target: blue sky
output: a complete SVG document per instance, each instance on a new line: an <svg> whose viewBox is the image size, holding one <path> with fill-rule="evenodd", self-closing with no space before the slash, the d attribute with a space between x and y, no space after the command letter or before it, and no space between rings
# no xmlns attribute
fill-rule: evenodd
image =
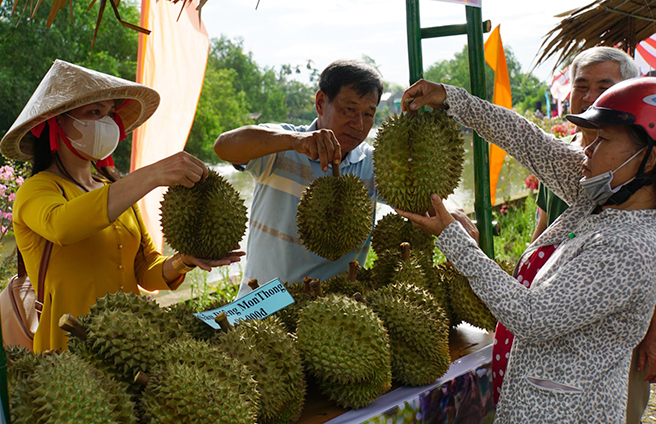
<svg viewBox="0 0 656 424"><path fill-rule="evenodd" d="M282 64L305 64L309 59L320 70L337 58L360 59L363 54L372 57L378 65L384 79L406 86L409 81L406 33L405 0L261 0L256 11L257 0L210 0L203 6L202 17L211 38L219 38L222 34L232 38L243 37L245 51L250 51L258 65L278 68ZM526 72L532 67L540 46L547 32L560 22L554 15L589 4L592 0L523 0L483 0L482 20L491 20L493 28L500 23L504 45L510 46ZM421 0L420 5L421 27L428 27L465 23L465 6L433 0ZM467 41L464 35L423 41L424 68L439 60L452 58L455 52L459 52ZM553 60L534 68L534 74L541 80L550 81Z"/></svg>

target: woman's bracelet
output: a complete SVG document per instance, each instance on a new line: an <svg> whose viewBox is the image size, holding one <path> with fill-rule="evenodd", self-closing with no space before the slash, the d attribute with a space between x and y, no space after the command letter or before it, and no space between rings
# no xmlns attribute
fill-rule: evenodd
<svg viewBox="0 0 656 424"><path fill-rule="evenodd" d="M180 253L176 253L171 257L172 261L171 263L174 270L180 274L185 274L190 271L194 269L196 265L189 266L183 262L182 257Z"/></svg>

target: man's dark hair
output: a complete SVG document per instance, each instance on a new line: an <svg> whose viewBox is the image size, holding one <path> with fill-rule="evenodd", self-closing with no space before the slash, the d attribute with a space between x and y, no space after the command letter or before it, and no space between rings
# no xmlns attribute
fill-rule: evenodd
<svg viewBox="0 0 656 424"><path fill-rule="evenodd" d="M377 70L373 67L362 62L347 60L339 60L332 63L321 72L319 83L319 89L327 95L329 101L333 101L342 87L349 86L353 88L361 97L374 92L377 96L377 104L379 103L383 92L383 85L381 77Z"/></svg>

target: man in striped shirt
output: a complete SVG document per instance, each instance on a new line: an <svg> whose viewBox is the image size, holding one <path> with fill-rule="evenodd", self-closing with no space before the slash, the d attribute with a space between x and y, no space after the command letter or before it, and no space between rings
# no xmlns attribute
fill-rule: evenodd
<svg viewBox="0 0 656 424"><path fill-rule="evenodd" d="M254 277L262 284L276 278L288 283L300 282L306 276L323 280L348 270L349 261L357 260L363 266L370 246L370 236L362 245L335 261L330 261L307 250L300 240L295 219L300 196L315 178L332 174L330 167L338 164L341 174L355 174L364 181L375 210L377 195L374 185L373 148L367 143L363 143L374 123L374 118L383 90L383 84L379 73L371 66L356 61L336 61L329 65L321 74L315 101L317 117L310 125L302 126L279 124L249 125L221 134L214 144L214 150L220 158L250 173L255 181L252 206L250 210L249 231L246 250L246 264L238 298L251 291L246 283ZM375 221L375 212L372 218L372 229Z"/></svg>

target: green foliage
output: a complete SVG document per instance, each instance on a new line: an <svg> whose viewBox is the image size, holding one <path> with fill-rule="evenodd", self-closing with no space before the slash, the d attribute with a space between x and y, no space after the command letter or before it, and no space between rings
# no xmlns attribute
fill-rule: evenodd
<svg viewBox="0 0 656 424"><path fill-rule="evenodd" d="M246 93L236 91L234 84L236 76L236 71L232 69L224 69L208 68L206 72L203 87L197 108L195 117L185 149L189 153L206 161L211 162L215 161L216 156L213 150L213 144L215 140L221 133L243 125L252 124L253 120L249 118L249 114L246 99Z"/></svg>
<svg viewBox="0 0 656 424"><path fill-rule="evenodd" d="M535 200L534 193L524 198L512 201L506 200L499 209L493 210L493 219L499 221L500 227L500 235L494 238L495 252L495 258L498 260L506 260L516 263L519 258L529 245L535 228L537 206Z"/></svg>
<svg viewBox="0 0 656 424"><path fill-rule="evenodd" d="M67 5L56 17L50 29L45 26L50 8L50 3L40 5L33 19L29 17L29 9L21 16L20 9L12 16L11 9L13 2L0 2L0 58L0 98L4 99L0 104L0 138L4 135L18 115L55 59L59 59L134 81L136 73L136 62L138 39L137 32L121 26L108 6L105 10L93 51L91 45L99 8L99 1L92 5L88 12L86 3L76 2ZM130 0L122 2L119 7L121 17L124 21L139 24L139 11L136 1ZM125 172L129 168L130 150L130 140L124 140L117 151L113 156L118 168ZM69 5L72 9L69 13Z"/></svg>
<svg viewBox="0 0 656 424"><path fill-rule="evenodd" d="M221 267L216 269L221 273L221 277L216 281L212 283L208 282L208 273L197 268L191 271L187 274L186 279L190 282L191 292L191 298L189 301L195 310L200 311L204 310L218 299L226 299L228 302L236 298L238 291L242 275L241 268L239 268L239 274L232 278L229 276L230 267Z"/></svg>
<svg viewBox="0 0 656 424"><path fill-rule="evenodd" d="M539 81L536 77L529 73L522 73L521 65L510 48L506 46L504 49L511 86L513 106L518 106L523 113L525 109L533 110L536 101L541 100L544 104L544 94L547 87L545 83ZM439 61L430 66L424 73L424 78L428 80L462 87L470 92L470 77L468 51L466 44L461 52L456 53L453 59ZM494 85L494 71L485 63L486 95L486 99L492 102Z"/></svg>

